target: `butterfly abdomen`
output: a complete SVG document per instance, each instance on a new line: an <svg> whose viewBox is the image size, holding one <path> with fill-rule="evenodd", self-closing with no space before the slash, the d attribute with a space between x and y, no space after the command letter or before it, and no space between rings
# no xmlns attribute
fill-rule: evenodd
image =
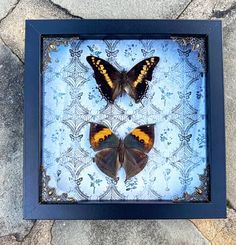
<svg viewBox="0 0 236 245"><path fill-rule="evenodd" d="M125 149L123 140L120 139L119 144L118 150L119 154L119 162L122 164L124 161L124 155Z"/></svg>

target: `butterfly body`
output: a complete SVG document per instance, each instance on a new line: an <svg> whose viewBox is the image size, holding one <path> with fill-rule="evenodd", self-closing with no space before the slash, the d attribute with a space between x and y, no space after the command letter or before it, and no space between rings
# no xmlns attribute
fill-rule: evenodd
<svg viewBox="0 0 236 245"><path fill-rule="evenodd" d="M125 92L131 96L135 101L136 103L140 102L145 95L148 88L148 81L152 81L152 74L154 69L159 61L159 57L154 57L148 58L142 61L137 64L129 71L119 71L113 66L108 62L100 58L93 56L88 56L87 59L88 63L90 64L94 71L94 76L98 85L99 90L103 96L108 102L113 103L116 98L121 95Z"/></svg>
<svg viewBox="0 0 236 245"><path fill-rule="evenodd" d="M117 180L118 171L122 166L125 170L126 174L126 180L134 176L140 172L146 166L148 159L147 153L150 151L154 143L154 124L149 124L140 126L136 128L132 131L123 139L119 139L110 129L103 125L99 124L91 123L90 128L90 143L93 149L96 153L94 160L101 171L113 179Z"/></svg>

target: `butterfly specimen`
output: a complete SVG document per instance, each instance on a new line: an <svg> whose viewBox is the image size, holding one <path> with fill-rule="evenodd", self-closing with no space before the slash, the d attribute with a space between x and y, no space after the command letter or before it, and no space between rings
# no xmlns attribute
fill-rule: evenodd
<svg viewBox="0 0 236 245"><path fill-rule="evenodd" d="M151 57L143 60L137 64L128 72L124 71L120 72L112 65L108 62L100 58L93 56L88 56L87 59L88 63L90 64L94 71L94 75L100 91L103 96L108 102L113 103L115 99L125 91L134 99L136 103L140 102L145 95L147 91L148 87L148 81L152 81L152 74L154 69L159 61L159 57Z"/></svg>
<svg viewBox="0 0 236 245"><path fill-rule="evenodd" d="M110 177L117 181L117 174L120 167L123 167L126 173L126 180L138 174L146 166L148 159L147 153L152 149L154 142L154 124L149 124L140 126L131 131L124 139L120 139L107 127L101 124L90 123L90 143L93 150L97 152L94 159L99 169L104 173Z"/></svg>

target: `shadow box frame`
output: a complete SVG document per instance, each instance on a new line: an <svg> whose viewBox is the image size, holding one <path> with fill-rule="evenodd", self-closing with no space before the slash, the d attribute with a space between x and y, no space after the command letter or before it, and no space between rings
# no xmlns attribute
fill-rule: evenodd
<svg viewBox="0 0 236 245"><path fill-rule="evenodd" d="M195 20L74 20L26 20L26 27L24 89L24 197L23 205L25 219L79 219L83 220L110 219L168 219L211 218L226 218L226 189L225 166L225 137L224 114L223 69L222 44L222 21ZM107 38L112 39L167 38L171 36L184 37L188 36L205 37L206 43L207 63L206 86L207 142L207 161L210 167L209 187L210 191L209 202L174 202L153 200L135 201L128 200L96 201L84 201L73 203L41 203L40 198L41 168L41 157L42 153L41 142L41 118L42 88L41 84L42 38L46 36L55 37L69 37L77 35L83 39L102 39Z"/></svg>

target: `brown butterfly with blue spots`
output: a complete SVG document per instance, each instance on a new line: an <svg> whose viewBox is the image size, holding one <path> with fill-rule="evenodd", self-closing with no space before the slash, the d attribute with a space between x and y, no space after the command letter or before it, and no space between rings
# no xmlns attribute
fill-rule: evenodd
<svg viewBox="0 0 236 245"><path fill-rule="evenodd" d="M126 173L126 180L127 180L136 175L143 170L146 165L148 161L148 157L147 153L152 149L154 142L154 124L148 124L140 126L131 131L124 139L119 139L109 128L104 125L95 123L90 123L90 143L92 148L96 153L94 160L101 171L108 176L112 178L116 181L118 180L117 175L119 169L123 167Z"/></svg>
<svg viewBox="0 0 236 245"><path fill-rule="evenodd" d="M93 69L94 71L94 76L96 81L98 85L99 90L104 98L110 103L114 103L114 100L125 91L127 93L134 99L136 103L140 102L146 94L148 87L148 81L152 80L153 71L159 61L159 57L151 57L143 60L137 64L128 72L124 71L119 71L112 65L108 62L100 58L93 56L88 56L86 59Z"/></svg>

